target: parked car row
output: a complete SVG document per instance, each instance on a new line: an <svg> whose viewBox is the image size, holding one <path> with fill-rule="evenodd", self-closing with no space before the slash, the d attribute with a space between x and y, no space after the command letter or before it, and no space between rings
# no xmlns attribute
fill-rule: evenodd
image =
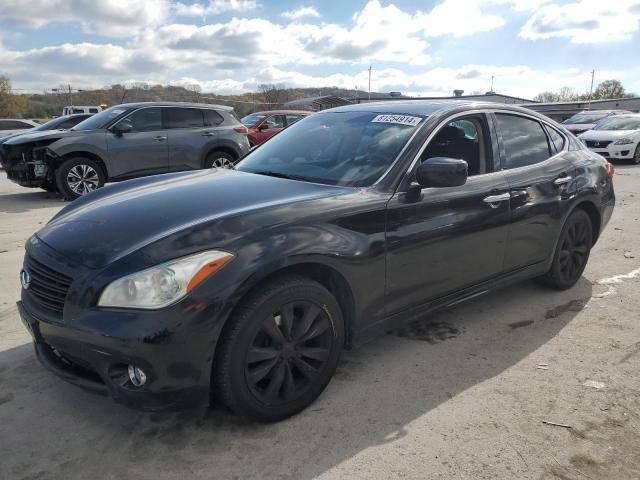
<svg viewBox="0 0 640 480"><path fill-rule="evenodd" d="M219 169L146 177L95 191L67 205L26 243L19 313L33 339L38 358L46 368L66 380L136 408L207 407L213 396L238 414L259 421L278 421L303 410L321 394L334 374L344 347L398 327L418 316L534 276L550 287L567 290L580 279L591 252L614 209L613 167L552 120L520 107L477 102L396 101L351 105L311 115L250 152L234 170ZM12 160L26 152L41 165L39 180L54 174L61 188L152 172L200 168L249 150L246 129L227 108L197 105L129 104L103 111L66 133L45 135L39 148L10 150Z"/></svg>
<svg viewBox="0 0 640 480"><path fill-rule="evenodd" d="M66 131L55 130L80 117L69 116L52 126L52 122L13 138L8 138L0 144L0 157L9 179L23 186L42 188L49 191L58 190L66 199L73 199L101 187L108 181L116 181L156 174L205 168L230 168L253 147L262 143L310 113L305 111L258 112L239 121L231 107L215 105L172 102L118 104L79 123Z"/></svg>
<svg viewBox="0 0 640 480"><path fill-rule="evenodd" d="M589 149L601 155L610 160L622 160L630 161L635 164L640 164L640 114L621 114L617 115L605 117L597 122L591 129L577 136Z"/></svg>

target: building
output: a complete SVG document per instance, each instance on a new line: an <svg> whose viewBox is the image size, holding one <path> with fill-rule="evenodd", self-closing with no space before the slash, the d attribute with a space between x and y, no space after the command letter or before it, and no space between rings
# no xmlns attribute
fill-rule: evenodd
<svg viewBox="0 0 640 480"><path fill-rule="evenodd" d="M566 102L536 103L522 104L522 106L543 114L559 122L563 121L577 113L586 110L612 110L616 109L627 110L634 112L640 112L640 97L631 97L633 98L610 99L586 101Z"/></svg>
<svg viewBox="0 0 640 480"><path fill-rule="evenodd" d="M364 103L380 101L407 100L455 100L478 101L484 101L508 104L515 104L517 105L534 103L533 100L496 93L491 91L484 94L470 95L464 95L464 90L454 90L454 96L434 97L418 97L404 96L397 92L392 92L386 95L376 94L372 94L371 99L367 96L351 98L352 103Z"/></svg>

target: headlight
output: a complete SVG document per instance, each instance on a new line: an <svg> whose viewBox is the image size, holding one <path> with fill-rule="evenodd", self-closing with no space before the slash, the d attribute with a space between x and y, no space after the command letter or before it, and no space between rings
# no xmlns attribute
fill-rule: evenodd
<svg viewBox="0 0 640 480"><path fill-rule="evenodd" d="M233 258L232 254L220 251L207 251L174 260L121 278L110 283L102 293L97 306L104 307L134 308L143 309L160 309L176 302L185 296L199 284L218 270Z"/></svg>
<svg viewBox="0 0 640 480"><path fill-rule="evenodd" d="M632 140L628 138L623 138L619 140L618 140L613 144L616 145L625 145L634 143L633 140Z"/></svg>

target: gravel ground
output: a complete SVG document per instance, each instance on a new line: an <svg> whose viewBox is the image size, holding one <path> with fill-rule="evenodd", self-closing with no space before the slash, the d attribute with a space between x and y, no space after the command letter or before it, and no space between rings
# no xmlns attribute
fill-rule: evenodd
<svg viewBox="0 0 640 480"><path fill-rule="evenodd" d="M335 378L320 399L300 415L278 424L260 425L240 421L221 409L213 409L203 420L184 414L151 414L131 411L59 381L36 363L28 334L18 319L15 303L19 296L19 276L25 240L65 204L48 193L14 186L0 171L0 479L157 479L306 478L513 479L639 479L640 475L640 295L640 167L618 165L615 178L618 204L609 226L594 249L585 276L571 291L551 292L527 281L443 311L396 334L391 334L346 353Z"/></svg>

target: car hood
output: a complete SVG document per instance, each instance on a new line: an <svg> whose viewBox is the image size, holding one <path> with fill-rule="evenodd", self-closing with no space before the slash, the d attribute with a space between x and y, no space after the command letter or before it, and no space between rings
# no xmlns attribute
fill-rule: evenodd
<svg viewBox="0 0 640 480"><path fill-rule="evenodd" d="M82 131L59 130L47 130L30 133L24 133L6 140L5 145L14 145L52 139L59 139L65 137L83 136L86 132Z"/></svg>
<svg viewBox="0 0 640 480"><path fill-rule="evenodd" d="M28 131L31 129L20 129L18 130L7 130L0 132L0 140L5 140L16 135L18 135Z"/></svg>
<svg viewBox="0 0 640 480"><path fill-rule="evenodd" d="M595 126L595 123L590 124L562 124L560 125L571 132L575 132L576 131L581 132L586 131L591 129Z"/></svg>
<svg viewBox="0 0 640 480"><path fill-rule="evenodd" d="M236 216L264 209L346 193L353 189L276 178L231 170L218 170L214 169L187 173L159 175L108 186L78 199L65 208L36 234L39 239L69 259L91 268L101 268L147 245L180 231L225 217ZM274 220L282 224L282 219Z"/></svg>
<svg viewBox="0 0 640 480"><path fill-rule="evenodd" d="M640 131L640 130L591 130L581 135L580 134L580 138L586 140L615 140L620 139L626 137L631 137L637 135Z"/></svg>

